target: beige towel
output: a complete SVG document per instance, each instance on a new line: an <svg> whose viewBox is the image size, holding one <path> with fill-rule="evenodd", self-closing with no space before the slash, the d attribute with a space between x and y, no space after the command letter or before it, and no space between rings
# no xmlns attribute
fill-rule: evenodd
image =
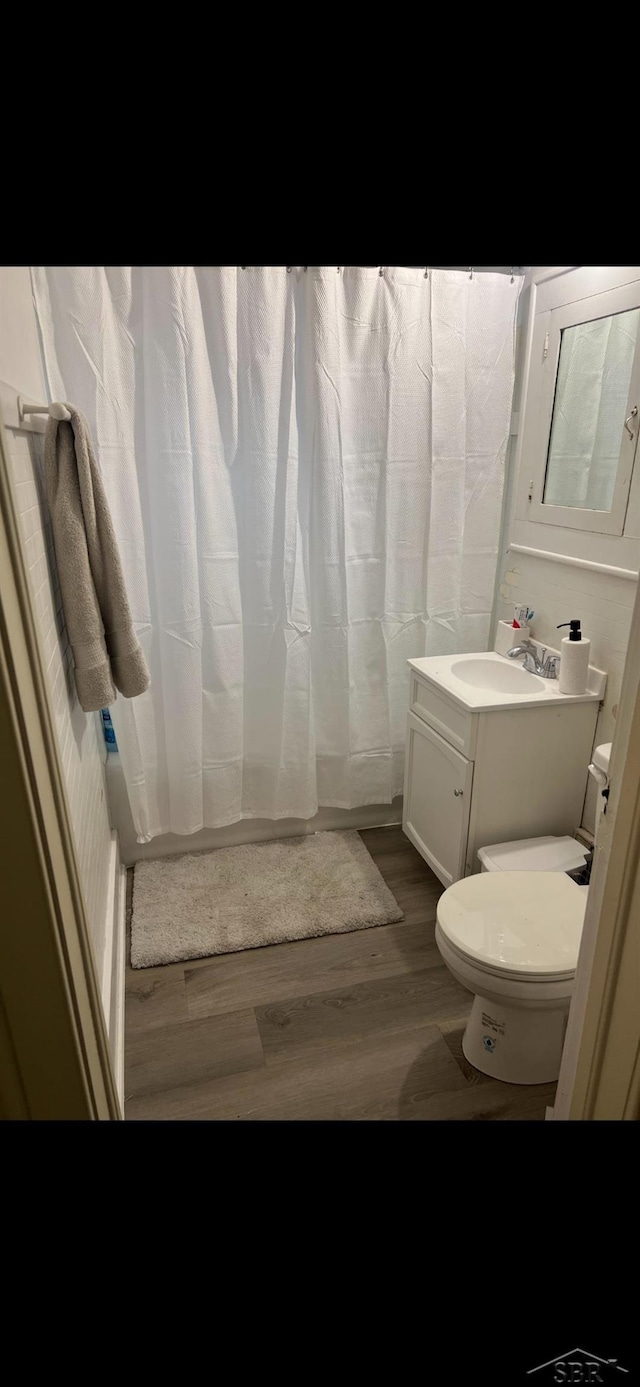
<svg viewBox="0 0 640 1387"><path fill-rule="evenodd" d="M116 699L116 688L128 699L143 693L150 683L146 662L133 629L116 540L103 484L93 451L87 421L75 407L67 403L72 422L61 422L49 417L45 441L45 485L52 523L54 544L66 624L74 658L76 686L81 707L87 712L111 705Z"/></svg>

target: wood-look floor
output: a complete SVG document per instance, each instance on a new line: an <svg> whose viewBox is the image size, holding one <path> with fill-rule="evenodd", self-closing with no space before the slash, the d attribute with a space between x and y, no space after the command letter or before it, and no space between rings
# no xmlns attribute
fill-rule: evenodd
<svg viewBox="0 0 640 1387"><path fill-rule="evenodd" d="M485 1120L544 1119L546 1105L552 1105L556 1085L514 1086L498 1082L472 1068L462 1055L461 1040L472 997L456 983L442 961L434 940L436 902L443 888L401 831L400 827L366 830L360 834L406 917L402 923L142 970L126 969L125 1118L161 1120Z"/></svg>

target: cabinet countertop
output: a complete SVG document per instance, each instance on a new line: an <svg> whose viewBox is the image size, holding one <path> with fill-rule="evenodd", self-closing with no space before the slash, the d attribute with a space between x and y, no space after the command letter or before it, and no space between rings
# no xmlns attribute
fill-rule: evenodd
<svg viewBox="0 0 640 1387"><path fill-rule="evenodd" d="M562 694L559 689L558 681L546 679L519 671L531 679L531 691L525 687L523 692L506 691L473 683L460 677L461 671L455 672L455 665L487 663L487 681L499 676L499 668L516 669L505 657L493 652L470 652L466 653L410 659L408 663L412 670L455 704L469 713L525 708L536 708L595 702L603 700L606 684L606 673L589 666L589 690L581 695ZM498 667L494 674L491 665Z"/></svg>

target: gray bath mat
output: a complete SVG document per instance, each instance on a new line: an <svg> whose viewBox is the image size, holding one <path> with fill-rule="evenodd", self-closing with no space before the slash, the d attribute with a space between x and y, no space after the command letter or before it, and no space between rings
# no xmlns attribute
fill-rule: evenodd
<svg viewBox="0 0 640 1387"><path fill-rule="evenodd" d="M356 831L331 831L137 863L134 875L131 962L136 969L327 934L348 932L400 921L404 915Z"/></svg>

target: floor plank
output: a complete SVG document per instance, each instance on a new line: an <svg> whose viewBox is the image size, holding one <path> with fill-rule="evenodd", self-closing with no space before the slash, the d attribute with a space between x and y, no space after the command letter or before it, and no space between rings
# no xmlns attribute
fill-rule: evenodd
<svg viewBox="0 0 640 1387"><path fill-rule="evenodd" d="M540 1092L549 1086L513 1086L490 1080L487 1085L466 1085L465 1089L449 1090L425 1095L417 1075L409 1074L400 1101L400 1117L405 1120L454 1121L489 1121L544 1120L546 1106L549 1101L548 1095Z"/></svg>
<svg viewBox="0 0 640 1387"><path fill-rule="evenodd" d="M125 980L125 1011L127 1036L187 1020L189 1016L187 1007L184 971L169 971L161 968L138 970L130 970Z"/></svg>
<svg viewBox="0 0 640 1387"><path fill-rule="evenodd" d="M511 1120L519 1118L544 1120L546 1105L553 1106L556 1087L556 1082L539 1085L518 1085L499 1082L470 1064L461 1049L466 1020L437 1023L445 1042L469 1084L490 1086L494 1094L499 1120Z"/></svg>
<svg viewBox="0 0 640 1387"><path fill-rule="evenodd" d="M230 1014L152 1029L147 1032L130 1033L128 1037L125 1085L125 1103L132 1097L209 1080L221 1075L235 1074L262 1066L265 1062L254 1011L241 1011Z"/></svg>
<svg viewBox="0 0 640 1387"><path fill-rule="evenodd" d="M468 1082L472 1084L481 1083L490 1083L492 1078L470 1064L464 1055L462 1048L462 1040L466 1023L466 1016L461 1019L456 1019L442 1022L438 1022L439 1029L454 1058L459 1065Z"/></svg>
<svg viewBox="0 0 640 1387"><path fill-rule="evenodd" d="M277 1061L304 1061L308 1056L340 1041L351 1040L377 1039L433 1022L459 1012L465 1001L465 992L447 971L437 967L407 975L366 982L349 988L293 999L280 1004L256 1008L256 1016L267 1064Z"/></svg>
<svg viewBox="0 0 640 1387"><path fill-rule="evenodd" d="M254 1072L139 1099L128 1105L131 1117L140 1120L397 1120L408 1115L415 1118L428 1110L429 1099L468 1088L464 1078L435 1025L392 1036L349 1042L308 1059L304 1065L284 1064L259 1074Z"/></svg>
<svg viewBox="0 0 640 1387"><path fill-rule="evenodd" d="M211 1015L249 1006L262 1006L307 994L320 993L382 977L387 977L442 966L442 960L434 940L428 937L423 924L400 923L350 933L270 946L216 957L203 963L185 966L185 996L189 1015L193 1017Z"/></svg>
<svg viewBox="0 0 640 1387"><path fill-rule="evenodd" d="M418 860L416 865L427 874L432 875L428 866L416 851L404 832L402 825L398 823L381 829L373 828L360 830L360 837L376 862L380 855L398 850L413 852Z"/></svg>
<svg viewBox="0 0 640 1387"><path fill-rule="evenodd" d="M363 831L361 836L406 917L398 924L143 970L126 969L125 1115L131 1120L376 1120L483 1121L542 1120L554 1100L555 1085L521 1086L502 1084L472 1068L461 1053L461 1039L472 999L452 978L435 946L436 905L443 888L398 826Z"/></svg>

